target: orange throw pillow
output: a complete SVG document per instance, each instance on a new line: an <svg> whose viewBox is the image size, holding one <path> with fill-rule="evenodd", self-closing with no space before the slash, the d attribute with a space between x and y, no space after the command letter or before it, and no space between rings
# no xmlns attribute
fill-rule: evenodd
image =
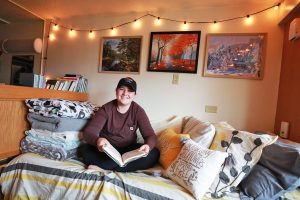
<svg viewBox="0 0 300 200"><path fill-rule="evenodd" d="M189 134L176 134L175 130L169 128L157 136L157 143L156 147L160 150L160 157L159 161L163 168L166 169L170 166L180 152L183 145L181 141L181 140L185 138L183 137L190 138Z"/></svg>

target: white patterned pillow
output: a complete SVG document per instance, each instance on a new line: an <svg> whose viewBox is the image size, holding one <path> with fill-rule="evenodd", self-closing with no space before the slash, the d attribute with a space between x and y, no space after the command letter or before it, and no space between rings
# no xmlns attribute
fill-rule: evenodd
<svg viewBox="0 0 300 200"><path fill-rule="evenodd" d="M209 148L213 140L215 133L215 128L211 123L202 121L194 117L189 117L183 128L183 133L189 134L192 140L205 147Z"/></svg>
<svg viewBox="0 0 300 200"><path fill-rule="evenodd" d="M171 179L179 184L191 192L197 200L200 200L208 190L211 184L217 176L221 166L228 154L224 152L216 151L211 150L201 146L189 139L184 145L181 150L178 156L168 168L166 172L167 176Z"/></svg>
<svg viewBox="0 0 300 200"><path fill-rule="evenodd" d="M265 134L259 135L244 131L238 131L233 129L225 128L216 128L217 130L215 137L210 148L210 149L215 150L223 151L229 153L229 155L226 159L223 166L220 171L213 183L210 187L210 194L212 198L220 198L224 196L230 192L237 192L236 188L238 184L242 181L243 177L250 172L251 168L257 163L261 156L263 148L271 144L276 141L278 137Z"/></svg>

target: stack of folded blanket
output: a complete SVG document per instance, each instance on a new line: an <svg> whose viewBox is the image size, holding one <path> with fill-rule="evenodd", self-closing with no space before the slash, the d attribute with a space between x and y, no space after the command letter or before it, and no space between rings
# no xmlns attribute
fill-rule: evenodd
<svg viewBox="0 0 300 200"><path fill-rule="evenodd" d="M25 132L26 136L21 142L20 148L23 153L28 152L36 153L45 157L56 160L64 160L75 157L77 154L77 150L81 143L82 136L81 132L88 120L98 108L96 106L88 102L82 102L57 99L28 99L24 102L29 108L29 112L27 118L31 125L31 129Z"/></svg>

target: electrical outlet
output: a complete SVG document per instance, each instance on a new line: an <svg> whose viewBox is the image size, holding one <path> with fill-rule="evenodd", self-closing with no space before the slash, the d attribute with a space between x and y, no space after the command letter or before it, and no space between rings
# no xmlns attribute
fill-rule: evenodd
<svg viewBox="0 0 300 200"><path fill-rule="evenodd" d="M217 113L217 106L206 105L205 108L205 112L210 113Z"/></svg>
<svg viewBox="0 0 300 200"><path fill-rule="evenodd" d="M178 85L179 81L179 74L178 73L174 73L173 75L172 84L174 84Z"/></svg>

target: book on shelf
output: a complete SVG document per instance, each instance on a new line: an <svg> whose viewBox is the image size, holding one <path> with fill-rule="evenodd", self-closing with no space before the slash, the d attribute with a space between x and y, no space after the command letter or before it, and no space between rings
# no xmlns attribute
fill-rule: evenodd
<svg viewBox="0 0 300 200"><path fill-rule="evenodd" d="M82 75L78 74L65 74L64 77L80 77L78 78L84 77Z"/></svg>
<svg viewBox="0 0 300 200"><path fill-rule="evenodd" d="M123 167L127 165L129 163L142 157L145 157L149 154L142 151L139 151L139 149L136 149L125 153L121 155L118 151L118 150L114 148L111 144L109 144L103 146L103 151L113 160L121 167Z"/></svg>
<svg viewBox="0 0 300 200"><path fill-rule="evenodd" d="M48 89L53 89L55 85L57 80L53 79L50 79L46 81L45 88Z"/></svg>
<svg viewBox="0 0 300 200"><path fill-rule="evenodd" d="M81 92L87 92L87 83L88 83L87 79L82 76L83 75L75 74L65 74L65 76L64 77L60 77L55 79L51 79L47 80L46 85L45 83L45 88L50 89L60 90L64 91Z"/></svg>

